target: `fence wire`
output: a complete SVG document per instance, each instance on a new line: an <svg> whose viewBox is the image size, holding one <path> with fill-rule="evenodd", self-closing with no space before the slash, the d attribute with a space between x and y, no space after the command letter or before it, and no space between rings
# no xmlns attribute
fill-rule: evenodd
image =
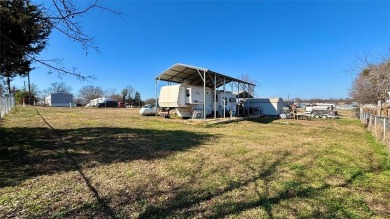
<svg viewBox="0 0 390 219"><path fill-rule="evenodd" d="M0 97L0 118L3 118L15 105L15 101L13 96L11 94L10 96Z"/></svg>
<svg viewBox="0 0 390 219"><path fill-rule="evenodd" d="M380 140L390 147L390 118L388 117L378 116L370 114L365 113L361 113L360 115L360 119L362 123L364 123L366 127L370 130L377 139Z"/></svg>

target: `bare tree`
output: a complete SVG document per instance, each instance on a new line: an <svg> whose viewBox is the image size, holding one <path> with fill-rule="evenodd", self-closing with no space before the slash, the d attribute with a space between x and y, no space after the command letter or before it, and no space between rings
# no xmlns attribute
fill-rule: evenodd
<svg viewBox="0 0 390 219"><path fill-rule="evenodd" d="M122 101L123 97L122 99L122 95L116 92L116 89L108 89L104 91L104 96L107 97L111 98L113 100L118 101Z"/></svg>
<svg viewBox="0 0 390 219"><path fill-rule="evenodd" d="M144 102L145 106L147 104L155 104L156 103L155 98L148 98L150 99L146 99Z"/></svg>
<svg viewBox="0 0 390 219"><path fill-rule="evenodd" d="M79 94L79 98L83 99L88 102L93 99L102 97L104 93L102 89L101 88L97 86L89 85L90 86L85 86L80 89Z"/></svg>
<svg viewBox="0 0 390 219"><path fill-rule="evenodd" d="M117 90L113 88L111 89L106 89L104 92L104 96L107 97L111 97L117 94L116 91Z"/></svg>
<svg viewBox="0 0 390 219"><path fill-rule="evenodd" d="M256 85L257 83L257 81L249 76L248 74L243 74L240 76L240 80ZM248 93L252 96L254 97L255 93L254 86L250 85L248 90L248 87L242 87L243 90L245 88Z"/></svg>
<svg viewBox="0 0 390 219"><path fill-rule="evenodd" d="M126 99L129 100L133 99L133 94L135 93L135 89L130 85L129 85L125 88L127 91L127 95Z"/></svg>
<svg viewBox="0 0 390 219"><path fill-rule="evenodd" d="M55 82L50 84L51 86L43 91L46 96L46 94L57 93L69 93L73 90L72 89L70 86L63 82Z"/></svg>
<svg viewBox="0 0 390 219"><path fill-rule="evenodd" d="M255 84L257 83L257 81L249 76L248 74L243 74L240 76L240 80L250 83Z"/></svg>
<svg viewBox="0 0 390 219"><path fill-rule="evenodd" d="M364 104L369 103L376 104L380 99L383 103L388 97L388 93L390 90L390 58L382 58L377 62L369 62L367 58L363 58L365 59L361 59L365 65L364 69L360 70L355 78L349 93L351 97L360 103Z"/></svg>
<svg viewBox="0 0 390 219"><path fill-rule="evenodd" d="M33 83L31 83L30 86L30 92L28 92L32 94L31 95L35 97L35 98L40 97L41 93L42 94L37 85Z"/></svg>

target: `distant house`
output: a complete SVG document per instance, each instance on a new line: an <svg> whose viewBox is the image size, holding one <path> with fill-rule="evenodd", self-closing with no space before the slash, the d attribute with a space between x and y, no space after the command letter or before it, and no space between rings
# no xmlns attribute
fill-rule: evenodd
<svg viewBox="0 0 390 219"><path fill-rule="evenodd" d="M45 104L49 105L47 106L58 107L69 107L72 103L73 105L73 94L65 93L53 93L45 97Z"/></svg>
<svg viewBox="0 0 390 219"><path fill-rule="evenodd" d="M251 99L247 99L245 105L245 107L257 108L261 110L262 114L268 116L279 116L283 111L283 99L281 98L255 98Z"/></svg>

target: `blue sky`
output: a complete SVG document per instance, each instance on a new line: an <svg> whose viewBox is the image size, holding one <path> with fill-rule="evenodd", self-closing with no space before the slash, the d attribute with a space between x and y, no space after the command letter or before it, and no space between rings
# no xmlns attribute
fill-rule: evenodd
<svg viewBox="0 0 390 219"><path fill-rule="evenodd" d="M357 57L367 54L374 56L389 54L390 42L390 1L125 1L114 0L103 2L107 7L123 12L121 16L95 10L81 18L81 23L85 32L94 37L101 51L100 55L91 49L87 56L81 46L55 32L51 35L49 45L41 55L42 58L61 58L67 68L75 67L85 75L94 75L98 79L88 82L80 81L71 76L62 76L62 80L56 73L48 75L48 69L39 65L31 74L31 81L41 89L49 87L50 83L63 81L72 87L75 95L83 85L96 85L104 90L115 89L118 93L128 85L133 86L143 99L155 97L155 83L154 78L175 63L182 63L206 68L229 76L238 78L245 73L257 82L256 96L263 97L336 98L346 98L353 79L354 72L350 71ZM22 87L24 79L15 79L14 84ZM90 1L82 1L81 6ZM161 81L159 85L167 85Z"/></svg>

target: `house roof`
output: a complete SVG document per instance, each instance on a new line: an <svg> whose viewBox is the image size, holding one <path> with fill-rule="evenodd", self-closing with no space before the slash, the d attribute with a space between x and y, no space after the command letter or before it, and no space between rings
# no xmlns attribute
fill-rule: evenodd
<svg viewBox="0 0 390 219"><path fill-rule="evenodd" d="M177 63L172 66L160 74L161 75L156 76L156 80L160 80L164 81L187 84L197 86L203 86L204 84L203 77L203 73L206 73L206 87L214 88L214 77L216 77L216 81L215 83L217 88L223 86L224 83L227 84L231 82L235 82L242 83L247 85L256 86L254 84L237 79L215 72L204 68Z"/></svg>

